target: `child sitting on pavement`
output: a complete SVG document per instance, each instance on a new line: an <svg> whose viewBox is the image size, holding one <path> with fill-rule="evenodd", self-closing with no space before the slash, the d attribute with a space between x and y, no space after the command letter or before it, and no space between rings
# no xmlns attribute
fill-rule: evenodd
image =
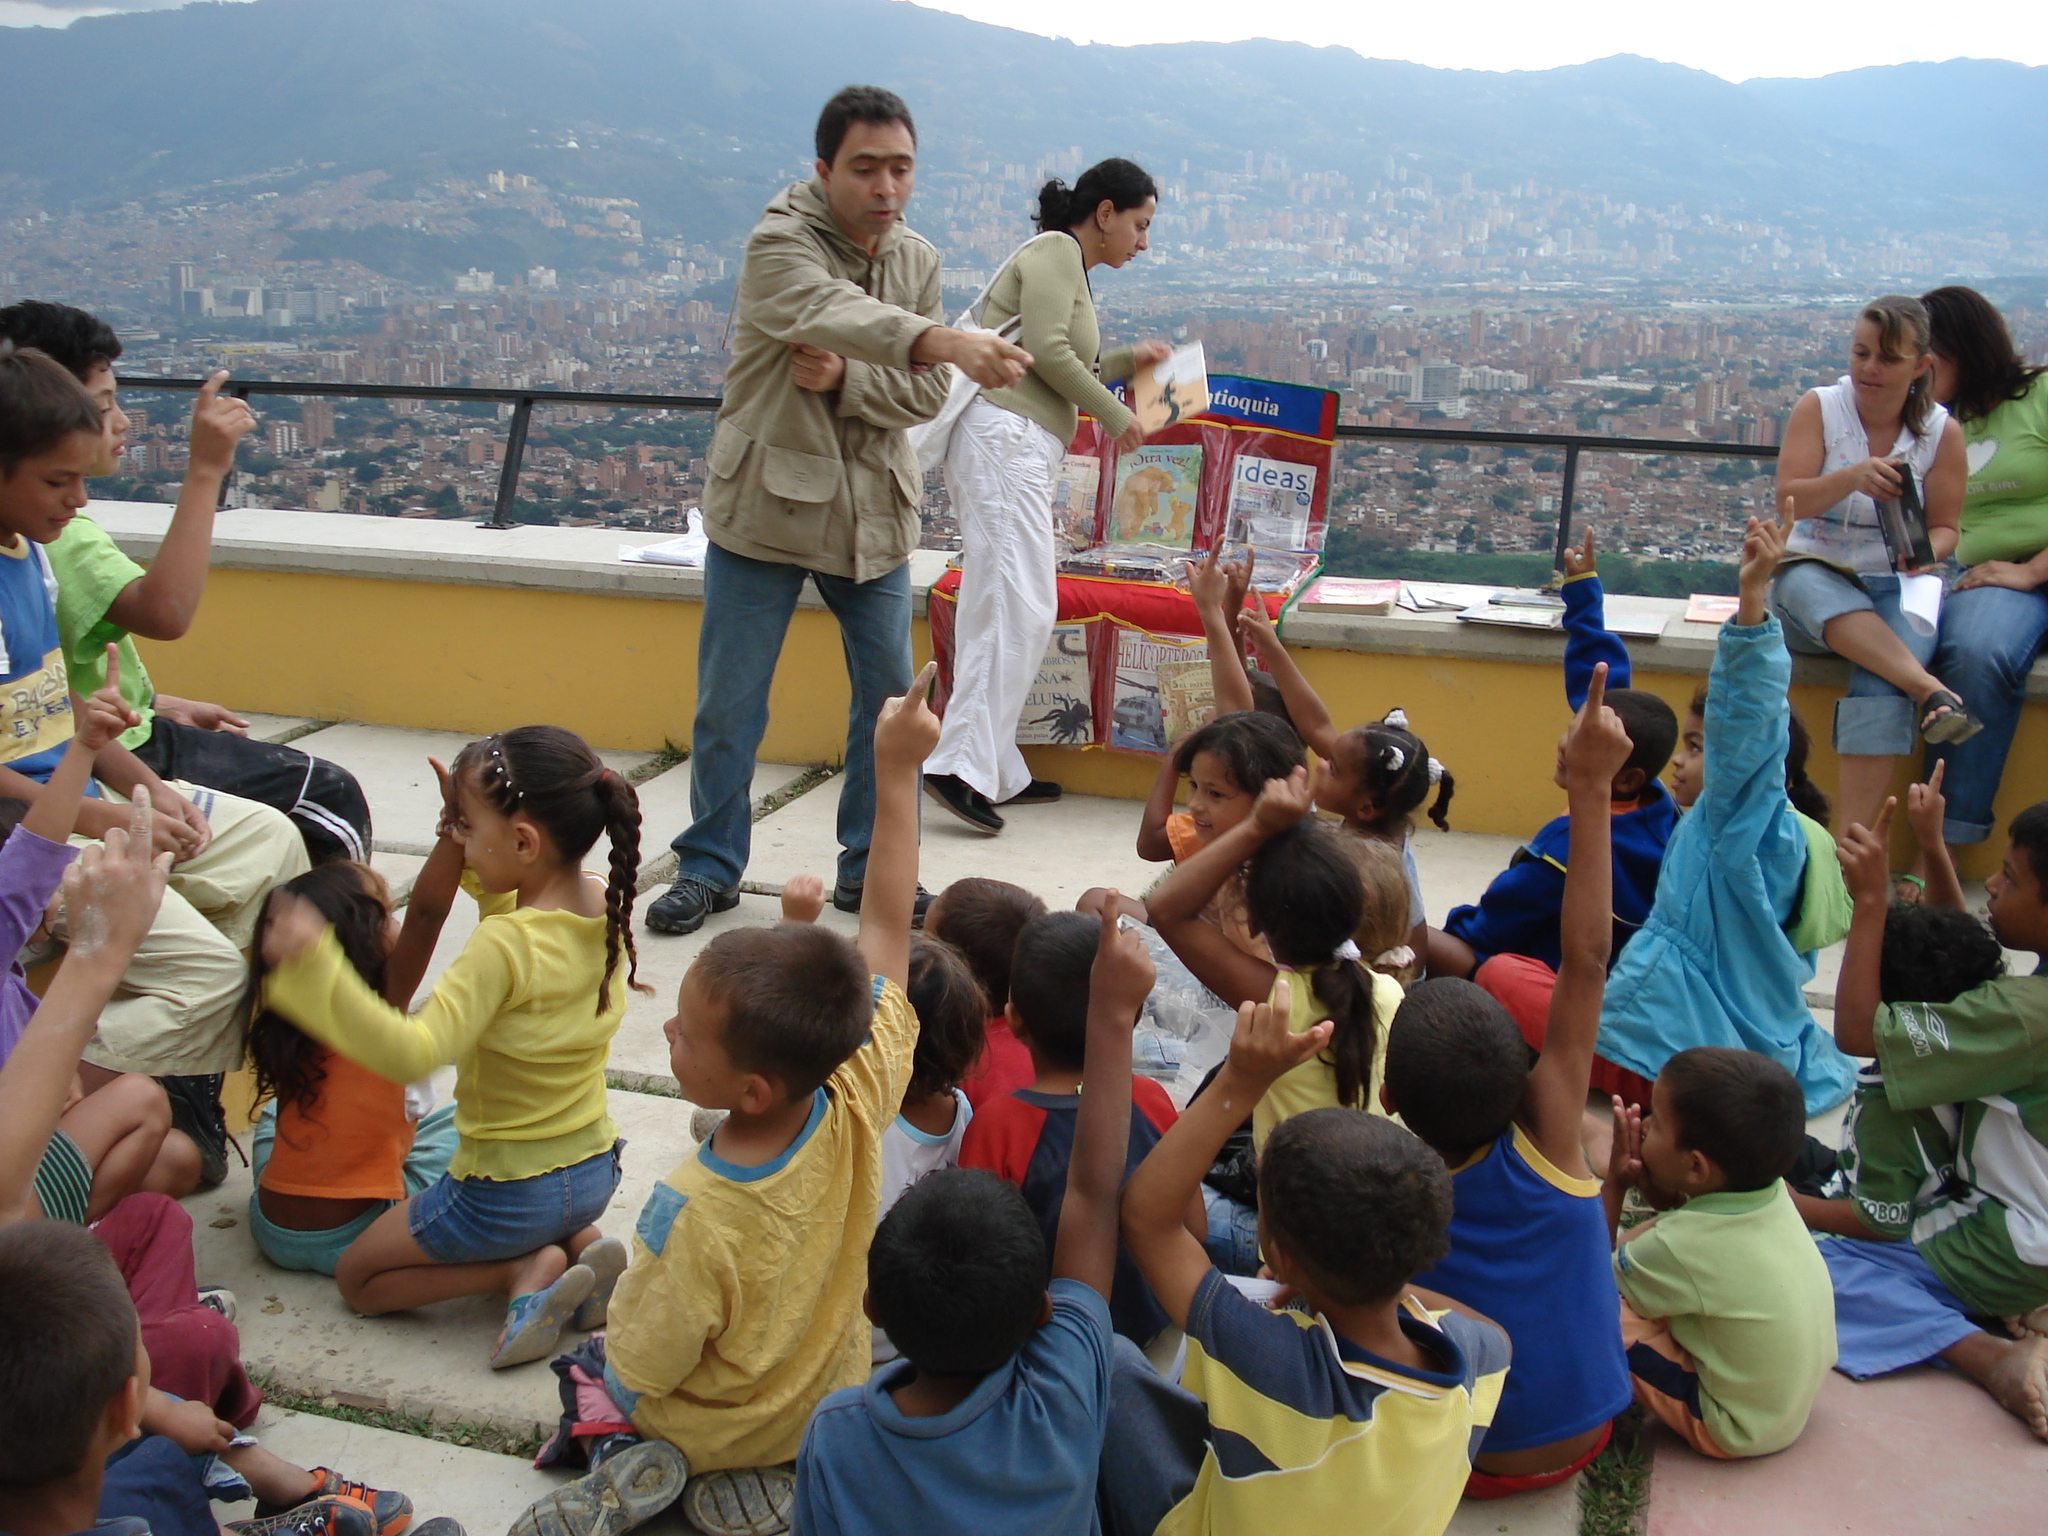
<svg viewBox="0 0 2048 1536"><path fill-rule="evenodd" d="M1826 1268L1805 1232L1783 1176L1802 1150L1805 1117L1799 1085L1787 1070L1764 1055L1725 1047L1695 1047L1672 1056L1653 1083L1649 1112L1614 1098L1614 1137L1605 1193L1610 1229L1618 1226L1625 1193L1634 1188L1662 1214L1626 1233L1613 1258L1622 1304L1622 1324L1636 1402L1697 1450L1718 1460L1762 1456L1784 1449L1798 1438L1836 1353L1835 1312Z"/></svg>
<svg viewBox="0 0 2048 1536"><path fill-rule="evenodd" d="M636 1224L632 1259L610 1306L603 1387L640 1438L615 1437L593 1447L593 1471L531 1505L512 1525L514 1536L617 1536L682 1500L685 1515L710 1536L784 1529L794 1498L794 1462L810 1414L829 1393L868 1377L871 1337L861 1313L868 1239L881 1202L882 1142L902 1103L916 1048L917 1020L904 993L917 877L919 768L938 738L940 724L924 703L936 668L928 664L905 695L884 705L875 725L876 811L856 947L830 928L796 922L724 932L707 944L681 980L676 1015L665 1027L678 1086L690 1103L730 1112L694 1155L656 1184Z"/></svg>
<svg viewBox="0 0 2048 1536"><path fill-rule="evenodd" d="M1605 666L1598 667L1565 749L1572 827L1561 929L1563 948L1543 1052L1532 1069L1516 1027L1497 1002L1474 984L1453 978L1430 979L1410 991L1396 1016L1387 1054L1385 1104L1441 1156L1451 1171L1454 1205L1446 1257L1416 1280L1494 1319L1508 1332L1515 1358L1496 1412L1475 1459L1468 1495L1489 1499L1563 1482L1597 1456L1631 1396L1599 1186L1587 1166L1581 1130L1611 938L1608 788L1632 749L1614 713L1603 708Z"/></svg>
<svg viewBox="0 0 2048 1536"><path fill-rule="evenodd" d="M1046 913L1045 903L1036 895L1012 883L981 877L971 877L951 883L930 902L923 932L954 947L961 954L980 987L989 1009L982 1051L960 1086L971 1108L978 1111L987 1100L1003 1097L1016 1088L1028 1086L1034 1075L1027 1049L1011 1035L1006 1014L1012 963L1018 937L1030 922Z"/></svg>
<svg viewBox="0 0 2048 1536"><path fill-rule="evenodd" d="M1113 902L1102 910L1089 982L1088 1037L1081 1100L1047 1283L1046 1251L1038 1220L1018 1191L981 1172L961 1170L935 1172L906 1193L879 1227L869 1254L868 1314L899 1343L904 1357L860 1386L834 1393L814 1415L799 1456L796 1527L806 1534L969 1530L985 1536L1087 1531L1093 1526L1098 1469L1107 1422L1113 1336L1108 1303L1118 1252L1117 1209L1130 1121L1131 1028L1152 984L1153 967L1136 935L1119 932Z"/></svg>
<svg viewBox="0 0 2048 1536"><path fill-rule="evenodd" d="M1996 975L1996 951L1951 934L1946 944L1900 944L1918 963L1890 952L1889 801L1871 830L1853 826L1844 836L1841 859L1856 903L1836 996L1836 1034L1844 1050L1877 1058L1858 1078L1843 1164L1850 1200L1802 1203L1809 1225L1838 1234L1818 1244L1833 1281L1842 1340L1840 1371L1860 1380L1938 1358L1961 1370L2042 1439L2048 1440L2048 1137L2048 977ZM2001 868L1986 884L1991 937L2007 949L2048 956L2048 801L2030 806L2014 819ZM1927 899L1951 910L1898 913L1899 936L1961 920L1961 891L1939 835L1926 837ZM1915 786L1913 820L1937 830L1944 814L1937 789ZM1977 1317L2007 1318L2011 1340L1978 1327Z"/></svg>
<svg viewBox="0 0 2048 1536"><path fill-rule="evenodd" d="M1017 943L1008 1013L1012 1030L1031 1053L1035 1074L1031 1085L985 1103L969 1126L960 1166L985 1170L1019 1188L1039 1220L1048 1248L1056 1243L1072 1152L1078 1131L1091 1030L1090 981L1103 914L1115 922L1123 904L1106 900L1094 915L1061 911L1039 918L1027 927ZM1167 1319L1128 1256L1119 1252L1110 1306L1116 1331L1145 1348L1167 1334ZM1135 1109L1128 1122L1126 1170L1135 1168L1176 1119L1172 1102L1158 1082L1140 1076L1125 1091ZM1187 1209L1187 1219L1202 1232L1201 1202L1196 1198Z"/></svg>
<svg viewBox="0 0 2048 1536"><path fill-rule="evenodd" d="M1438 1536L1464 1492L1472 1454L1497 1404L1510 1347L1501 1329L1414 1289L1410 1276L1442 1259L1453 1199L1442 1159L1391 1120L1341 1106L1312 1110L1280 1123L1266 1142L1258 1166L1261 1241L1273 1277L1292 1292L1299 1307L1271 1312L1233 1287L1177 1218L1229 1134L1272 1085L1329 1044L1328 1022L1295 1033L1284 979L1271 1003L1242 1006L1226 1065L1129 1182L1122 1208L1124 1241L1188 1341L1187 1364L1177 1383L1157 1376L1123 1340L1117 1344L1102 1472L1103 1529L1112 1535L1195 1530L1226 1535L1352 1529L1363 1519L1384 1536Z"/></svg>

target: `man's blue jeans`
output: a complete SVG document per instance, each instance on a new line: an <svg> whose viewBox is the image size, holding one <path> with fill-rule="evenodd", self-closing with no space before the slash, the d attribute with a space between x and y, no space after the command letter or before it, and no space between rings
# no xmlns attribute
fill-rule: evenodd
<svg viewBox="0 0 2048 1536"><path fill-rule="evenodd" d="M1944 839L1955 846L1986 841L1993 829L1993 804L2020 714L2028 674L2048 632L2048 592L1987 586L1950 591L1944 599L1936 655L1929 669L1962 698L1968 710L1985 728L1966 742L1931 748L1926 756L1929 771L1936 760L1947 762L1942 790L1946 804Z"/></svg>
<svg viewBox="0 0 2048 1536"><path fill-rule="evenodd" d="M698 695L691 747L691 826L670 844L679 856L679 874L724 891L738 885L748 861L752 818L750 784L768 717L769 690L786 633L805 581L812 581L840 627L851 694L838 816L839 882L859 885L864 879L874 811L873 728L882 702L907 690L911 677L909 563L866 583L733 554L713 544L707 554L704 610L698 657Z"/></svg>

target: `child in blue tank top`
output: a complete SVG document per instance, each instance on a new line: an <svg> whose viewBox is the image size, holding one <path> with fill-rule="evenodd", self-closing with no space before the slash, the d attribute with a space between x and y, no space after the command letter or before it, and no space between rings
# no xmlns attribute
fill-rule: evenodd
<svg viewBox="0 0 2048 1536"><path fill-rule="evenodd" d="M1454 1204L1447 1257L1415 1281L1497 1321L1510 1335L1514 1361L1493 1420L1476 1455L1467 1496L1494 1497L1563 1481L1596 1456L1631 1395L1599 1183L1587 1168L1581 1134L1612 933L1609 785L1633 748L1620 719L1604 702L1607 667L1598 665L1561 755L1570 805L1570 845L1560 922L1561 964L1551 1001L1543 1054L1532 1069L1517 1025L1491 996L1471 981L1437 977L1411 988L1389 1033L1384 1100L1451 1167Z"/></svg>

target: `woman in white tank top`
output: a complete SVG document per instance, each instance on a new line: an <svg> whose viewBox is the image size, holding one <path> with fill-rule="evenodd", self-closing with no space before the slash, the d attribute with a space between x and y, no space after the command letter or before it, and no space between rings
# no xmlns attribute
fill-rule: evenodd
<svg viewBox="0 0 2048 1536"><path fill-rule="evenodd" d="M1835 384L1808 392L1793 409L1777 465L1776 494L1794 499L1798 521L1774 587L1773 602L1791 650L1841 656L1852 664L1849 692L1837 705L1832 738L1840 759L1838 805L1842 824L1871 824L1887 796L1898 756L1914 749L1917 735L1931 742L1961 741L1981 728L1959 697L1929 671L1936 636L1918 631L1900 612L1900 575L1940 572L1955 548L1967 467L1961 431L1933 399L1929 317L1917 299L1886 295L1863 308L1854 328L1847 374ZM1919 485L1935 559L1925 568L1895 570L1879 525L1879 502L1899 499L1903 465Z"/></svg>

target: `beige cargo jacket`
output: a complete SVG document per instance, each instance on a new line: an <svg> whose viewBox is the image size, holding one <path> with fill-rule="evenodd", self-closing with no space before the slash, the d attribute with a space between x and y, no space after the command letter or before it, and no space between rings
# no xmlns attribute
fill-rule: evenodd
<svg viewBox="0 0 2048 1536"><path fill-rule="evenodd" d="M930 243L897 222L871 257L838 229L819 181L793 184L770 203L748 241L736 296L732 359L710 451L703 509L710 541L735 554L867 582L894 570L918 543L923 480L903 429L934 417L946 397L951 369L910 372L910 349L926 328L943 322L939 254ZM842 387L827 395L798 388L791 379L789 345L797 341L829 350L847 359Z"/></svg>

